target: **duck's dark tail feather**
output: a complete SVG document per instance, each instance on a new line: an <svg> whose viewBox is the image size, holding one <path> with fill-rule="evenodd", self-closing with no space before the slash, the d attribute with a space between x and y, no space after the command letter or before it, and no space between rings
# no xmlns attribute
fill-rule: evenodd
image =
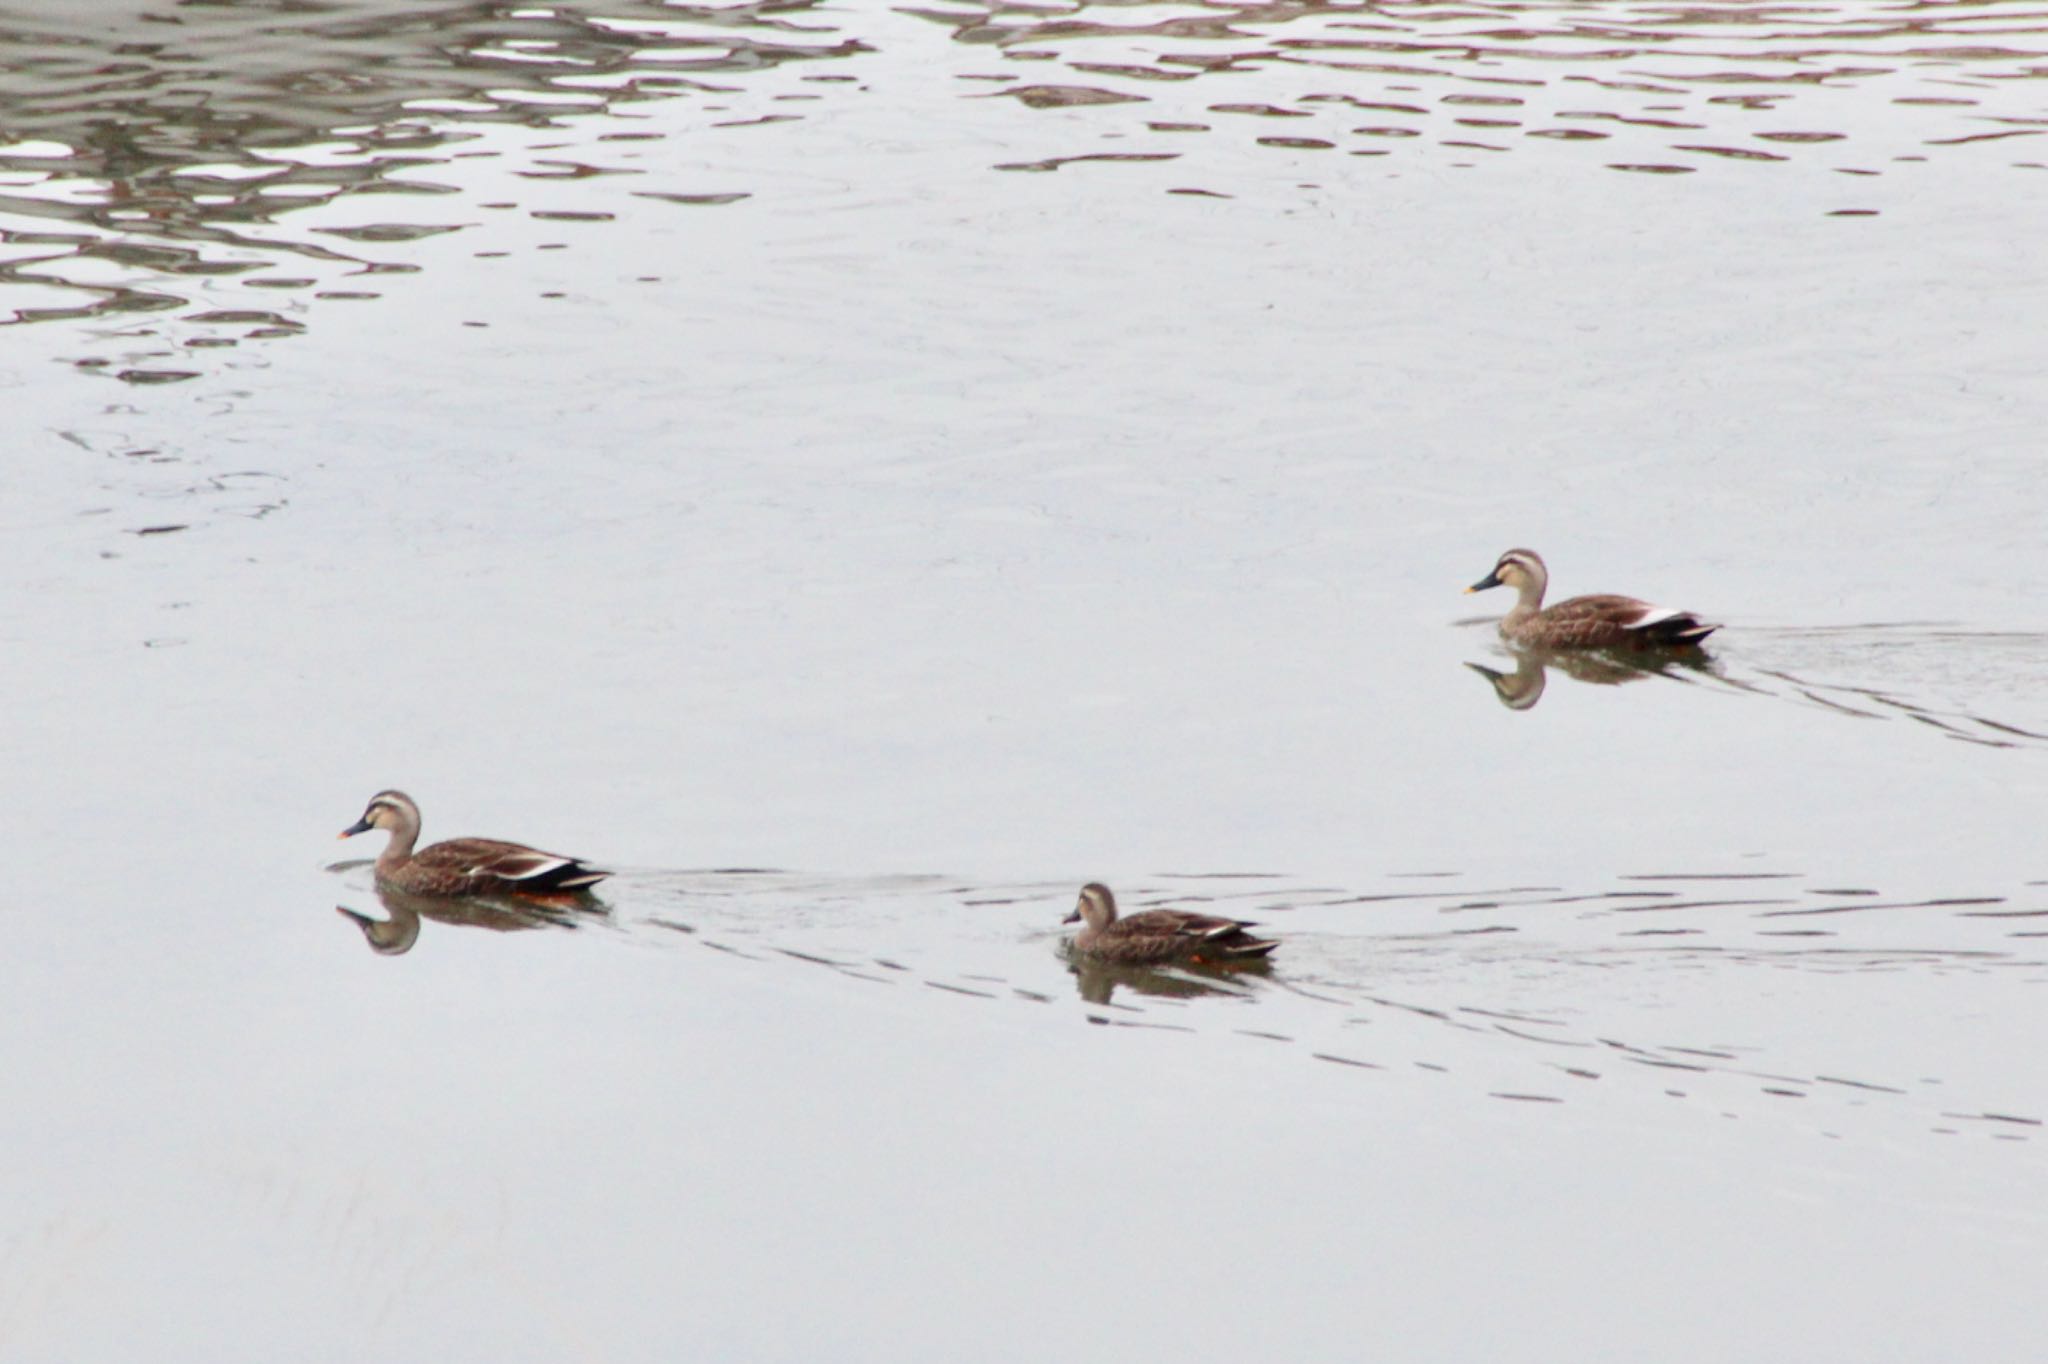
<svg viewBox="0 0 2048 1364"><path fill-rule="evenodd" d="M1721 627L1717 624L1705 622L1690 614L1681 613L1658 621L1646 628L1644 633L1659 643L1676 646L1697 645Z"/></svg>
<svg viewBox="0 0 2048 1364"><path fill-rule="evenodd" d="M553 874L536 880L550 890L579 890L591 887L612 875L610 871L587 866L579 862L574 862Z"/></svg>

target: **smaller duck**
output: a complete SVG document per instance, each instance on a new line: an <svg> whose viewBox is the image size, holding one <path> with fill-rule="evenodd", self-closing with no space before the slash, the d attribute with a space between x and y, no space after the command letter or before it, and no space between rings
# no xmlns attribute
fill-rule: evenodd
<svg viewBox="0 0 2048 1364"><path fill-rule="evenodd" d="M1249 935L1250 922L1171 909L1146 910L1119 919L1114 894L1100 882L1083 886L1074 910L1063 923L1086 922L1072 942L1075 952L1105 961L1126 964L1190 963L1211 965L1262 962L1279 943Z"/></svg>
<svg viewBox="0 0 2048 1364"><path fill-rule="evenodd" d="M1611 594L1579 595L1543 609L1542 601L1548 582L1547 567L1533 550L1518 548L1503 552L1490 574L1464 591L1472 593L1507 584L1518 591L1517 604L1498 622L1501 635L1517 645L1562 648L1685 648L1696 646L1720 626L1702 621L1690 611L1662 607L1631 597Z"/></svg>
<svg viewBox="0 0 2048 1364"><path fill-rule="evenodd" d="M371 798L361 818L338 836L344 839L377 828L392 834L374 866L379 884L412 895L436 897L498 896L557 897L580 895L611 874L575 859L515 843L481 838L457 838L413 851L421 829L421 814L415 802L402 792L385 789Z"/></svg>

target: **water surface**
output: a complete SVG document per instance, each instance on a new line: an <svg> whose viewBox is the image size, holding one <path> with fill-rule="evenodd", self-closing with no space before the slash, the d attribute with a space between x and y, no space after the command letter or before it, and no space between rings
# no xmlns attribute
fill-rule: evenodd
<svg viewBox="0 0 2048 1364"><path fill-rule="evenodd" d="M16 1165L0 1239L0 1352L12 1360L218 1359L222 1345L313 1359L1291 1357L1555 1360L2010 1356L2043 1267L2044 755L2039 224L2048 21L2014 5L690 6L94 5L0 11L0 375L16 422L0 545L16 867L0 1056L20 1095L0 1123ZM387 784L420 798L428 834L520 837L619 867L598 913L389 906L331 835ZM1696 664L1513 656L1458 590L1513 544L1542 549L1560 592L1632 591L1726 623ZM1066 957L1057 921L1095 877L1124 898L1254 918L1284 941L1270 974L1100 973Z"/></svg>

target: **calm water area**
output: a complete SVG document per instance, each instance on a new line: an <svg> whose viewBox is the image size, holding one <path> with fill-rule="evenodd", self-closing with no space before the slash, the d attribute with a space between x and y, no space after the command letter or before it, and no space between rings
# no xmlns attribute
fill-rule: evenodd
<svg viewBox="0 0 2048 1364"><path fill-rule="evenodd" d="M0 1362L877 1360L1998 1361L2036 1358L2048 1246L2048 614L2048 7L2026 3L763 4L77 1L0 7L0 392L9 420L0 511L0 735L13 871L0 976ZM384 786L419 798L427 834L516 837L618 869L593 912L398 900L373 884L380 835L333 841ZM1630 591L1725 623L1702 660L1517 657L1492 629L1506 594L1459 595L1513 545L1543 551L1558 595ZM1091 878L1125 901L1234 914L1282 940L1269 972L1109 971L1069 960L1060 921Z"/></svg>

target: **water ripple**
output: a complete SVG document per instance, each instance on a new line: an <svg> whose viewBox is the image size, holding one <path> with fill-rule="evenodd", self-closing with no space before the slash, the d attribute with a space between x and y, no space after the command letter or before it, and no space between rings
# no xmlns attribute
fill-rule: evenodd
<svg viewBox="0 0 2048 1364"><path fill-rule="evenodd" d="M1682 1099L1718 1116L1761 1116L1771 1105L1802 1100L1815 1127L1834 1136L1885 1123L1949 1136L1972 1130L2026 1138L2041 1118L2025 1077L1930 1074L1929 1047L1967 1073L1975 1025L1988 993L2048 985L2048 962L2023 924L2048 913L2037 888L1889 898L1872 888L1815 884L1799 872L1645 872L1583 887L1469 885L1456 872L1392 878L1368 887L1312 886L1275 873L1177 873L1130 880L1126 907L1208 907L1260 920L1284 945L1268 971L1106 967L1068 956L1058 922L1074 895L1069 884L987 884L945 875L839 878L764 871L637 871L610 881L609 913L596 916L456 910L387 901L386 922L343 908L376 952L394 956L415 946L421 914L451 927L607 929L625 944L701 949L760 970L824 970L865 986L904 983L962 1007L1028 1004L1095 1023L1285 1044L1282 1052L1384 1075L1430 1073L1507 1101L1570 1102L1574 1085L1595 1081L1638 1087L1644 1099ZM1892 1011L1909 998L1918 1010L1913 1028L1846 1039L1811 1022L1811 1009ZM1789 1006L1778 979L1802 980ZM1874 976L1888 979L1882 1001L1864 983ZM1827 923L1785 932L1787 917Z"/></svg>
<svg viewBox="0 0 2048 1364"><path fill-rule="evenodd" d="M856 112L914 146L998 143L991 171L1050 171L1087 162L1141 177L1143 164L1186 156L1196 182L1146 183L1152 192L1237 198L1268 159L1309 167L1336 154L1470 168L1507 153L1657 178L1716 173L1898 175L1937 160L2034 171L2048 165L2031 149L2048 129L2048 10L1999 4L1824 3L1713 7L1644 3L1074 5L1053 11L994 4L850 13L799 0L718 7L637 0L518 9L390 0L337 15L184 6L176 24L51 12L0 21L0 324L134 320L119 350L72 357L83 374L171 384L207 371L203 353L301 335L316 304L374 301L392 276L420 269L420 242L478 230L477 209L520 207L542 221L601 226L647 201L718 207L761 195L763 183L663 184L642 149L667 139L717 146ZM475 203L466 162L482 159L557 197L546 204ZM248 288L290 295L289 318L237 321L228 296ZM992 69L956 71L954 89L901 75L960 58L937 44L986 54ZM668 106L657 126L627 128L621 121L655 101ZM767 183L789 144L750 156ZM1826 211L1845 220L1881 211L1851 202ZM882 69L860 59L883 51L899 60Z"/></svg>

